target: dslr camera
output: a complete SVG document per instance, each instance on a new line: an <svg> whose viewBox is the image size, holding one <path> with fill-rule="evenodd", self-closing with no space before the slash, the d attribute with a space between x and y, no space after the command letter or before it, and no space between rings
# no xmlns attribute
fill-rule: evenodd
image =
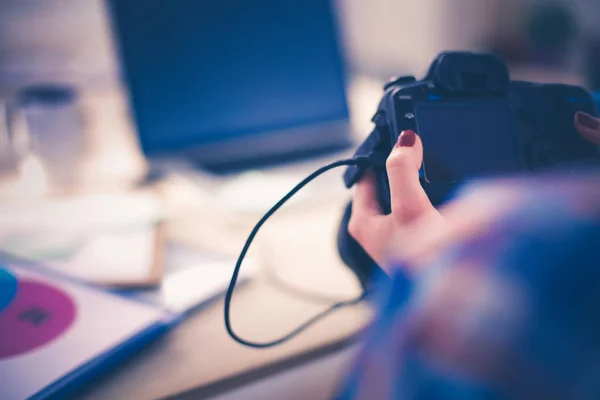
<svg viewBox="0 0 600 400"><path fill-rule="evenodd" d="M348 167L344 174L344 184L350 189L370 168L376 176L378 200L383 212L390 214L390 193L385 161L403 130L414 130L420 137L424 146L423 163L420 170L420 183L435 207L443 204L462 183L473 180L553 169L572 169L600 162L598 149L579 135L574 126L575 112L582 111L596 116L594 101L584 88L561 84L543 84L510 80L508 67L494 55L463 52L446 52L440 54L431 65L424 80L417 80L411 76L394 78L385 85L383 97L373 118L374 130L356 152L355 156L369 157L372 163ZM338 233L338 250L345 264L354 272L364 289L368 289L375 274L381 273L381 269L348 233L348 223L352 210L351 202L345 210Z"/></svg>

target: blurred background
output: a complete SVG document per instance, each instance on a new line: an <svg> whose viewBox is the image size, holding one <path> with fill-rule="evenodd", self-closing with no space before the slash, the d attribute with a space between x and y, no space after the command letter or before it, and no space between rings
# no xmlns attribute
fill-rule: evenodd
<svg viewBox="0 0 600 400"><path fill-rule="evenodd" d="M422 76L437 53L446 50L492 51L508 61L514 79L581 84L592 91L600 90L600 3L594 0L424 0L416 3L396 0L321 0L277 2L272 0L203 2L187 0L0 0L0 197L3 201L0 216L5 230L23 232L23 214L36 221L46 221L46 230L57 231L66 221L97 206L98 221L112 220L105 213L118 208L124 215L138 215L141 203L126 196L144 190L149 222L168 221L168 236L229 257L236 254L250 226L269 206L316 166L347 153L370 132L370 119L382 93L382 83L394 75ZM333 173L299 195L297 203L305 207L332 201L328 214L348 198L337 174ZM40 257L56 253L56 243L41 245L38 222L28 225L37 235L6 236L4 251L21 256ZM86 198L64 207L72 216L48 208L48 200L59 201ZM69 244L93 228L69 225ZM99 194L117 196L118 201L106 211L106 199L94 197ZM300 219L317 231L322 228L314 217ZM274 223L273 231L293 232L289 225ZM31 210L45 217L31 217ZM324 242L333 248L332 239ZM287 248L279 243L272 248Z"/></svg>
<svg viewBox="0 0 600 400"><path fill-rule="evenodd" d="M593 0L425 0L417 2L394 0L292 0L280 4L275 0L202 2L187 0L0 0L0 222L6 232L26 231L23 220L35 235L3 233L4 251L14 255L43 258L58 252L56 243L41 243L39 221L46 221L45 233L70 225L62 244L78 242L72 237L89 236L90 222L79 214L98 215L94 230L117 208L124 215L139 215L140 201L127 196L143 191L149 224L168 221L168 236L219 254L235 255L252 223L304 175L324 162L345 155L370 132L370 119L382 93L382 83L392 76L407 75L422 77L436 54L445 50L491 51L508 62L513 79L581 84L591 91L600 90L600 2ZM334 226L337 220L336 208L348 199L338 174L332 174L299 195L296 203L308 208L331 200L331 209L323 208ZM301 222L318 231L323 227L310 218L301 218ZM288 225L274 225L273 231L299 232ZM63 221L81 219L88 224L74 227ZM95 195L110 195L116 205L106 208L106 199ZM321 245L333 248L333 235ZM83 258L97 258L98 250Z"/></svg>
<svg viewBox="0 0 600 400"><path fill-rule="evenodd" d="M161 280L148 272L157 243L153 235L121 238L120 248L137 249L145 258L100 259L99 254L115 253L111 239L81 247L81 238L96 237L115 221L153 227L166 225L166 242L181 242L223 257L235 257L253 222L301 178L325 162L347 155L371 130L370 120L382 93L382 84L393 75L423 76L436 54L446 50L491 51L508 62L513 79L580 84L592 91L600 90L600 3L594 0L425 0L417 2L394 0L292 0L282 3L274 0L201 2L184 0L0 0L0 226L0 250L14 256L44 260L91 280L131 282L121 275L132 263L141 265L134 280L155 284ZM298 207L318 214L275 218L263 242L271 243L262 256L263 264L298 257L298 264L308 263L305 253L290 246L311 236L299 234L311 230L313 241L304 246L327 256L331 271L342 270L334 248L338 211L349 198L338 174L332 173L302 191L281 214ZM337 280L341 287L356 288L352 276ZM328 293L332 286L322 283L322 288ZM68 262L55 254L69 255Z"/></svg>
<svg viewBox="0 0 600 400"><path fill-rule="evenodd" d="M365 125L381 91L376 85L368 86L369 82L385 80L394 75L413 74L421 77L434 56L442 50L462 49L493 51L510 63L514 78L579 83L591 90L600 89L600 4L593 0L426 0L414 4L392 0L340 0L332 2L336 35L341 53L351 118L358 123L355 135L366 135L369 125ZM85 141L72 139L89 152L81 172L94 182L94 186L135 180L145 173L144 158L137 150L139 124L132 120L130 111L136 107L127 100L128 89L135 84L140 92L144 73L133 59L147 56L143 49L134 54L135 41L147 33L129 29L138 14L137 24L155 25L168 40L169 24L167 15L162 22L151 17L153 10L165 6L154 0L145 6L135 1L116 1L115 12L111 16L109 4L103 0L0 0L0 97L5 106L30 86L38 84L49 85L59 92L53 95L77 98L71 102L75 108L86 110L82 130ZM194 5L190 2L178 0L171 11L171 19L181 18L181 10L187 9L199 26L207 26L206 21L214 18L209 14L227 11L230 15L251 16L251 9L270 8L269 1L260 1L251 7L240 1L227 1L219 8ZM185 37L190 41L210 40L217 46L227 38L211 37L208 27L171 36L172 43ZM310 6L315 14L299 17L299 31L313 32L314 28L304 22L320 16L318 7ZM195 100L197 104L210 101L212 94L202 94L198 91ZM163 59L170 57L160 45L156 45L155 57ZM188 63L197 62L196 70L201 71L202 53L197 53L197 59L187 59ZM176 68L161 76L168 82L177 76ZM4 138L2 143L4 165L10 157ZM126 48L128 65L124 66L119 48ZM3 111L0 126L8 124L8 115ZM221 58L225 64L226 57L211 52L207 57ZM266 64L275 54L265 54L262 59ZM291 75L288 79L291 95L294 81ZM16 139L17 147L27 146L21 142L28 139ZM139 103L144 100L136 93L133 100ZM156 64L156 58L142 61ZM148 35L148 43L157 40ZM200 46L196 50L213 51ZM121 37L114 32L120 27ZM122 71L131 69L129 76Z"/></svg>
<svg viewBox="0 0 600 400"><path fill-rule="evenodd" d="M370 121L383 92L382 85L392 76L411 75L422 78L437 53L448 50L492 51L508 63L513 79L576 84L600 93L600 2L596 0L201 0L0 0L0 254L16 260L35 261L95 284L140 292L141 297L156 296L176 309L186 309L224 292L236 258L251 228L268 209L306 175L328 162L347 157L372 129ZM271 337L321 310L325 304L355 296L360 288L353 275L345 268L336 251L336 236L341 214L350 196L342 183L341 170L322 177L304 189L266 225L244 265L242 280L253 278L260 269L262 281L243 301L255 311L235 314L246 335ZM354 313L346 322L334 321L336 328L353 332L361 320ZM221 316L210 319L222 337ZM200 365L204 355L193 359L192 372ZM156 390L150 385L136 385L137 390ZM230 346L236 359L240 348ZM222 345L213 348L218 359Z"/></svg>

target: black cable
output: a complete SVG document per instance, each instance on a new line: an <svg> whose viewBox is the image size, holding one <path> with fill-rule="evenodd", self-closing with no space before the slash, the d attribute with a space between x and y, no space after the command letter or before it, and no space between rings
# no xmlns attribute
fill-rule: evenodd
<svg viewBox="0 0 600 400"><path fill-rule="evenodd" d="M225 326L229 335L237 342L248 347L261 348L266 348L278 345L294 337L327 315L340 308L360 303L366 296L364 292L357 298L350 300L336 303L313 317L288 334L279 339L270 342L262 343L254 343L243 339L234 332L231 325L230 314L231 301L240 270L241 265L251 244L262 225L286 202L301 189L310 182L322 174L332 169L342 166L363 166L366 168L374 162L380 162L381 155L377 154L370 155L372 156L358 157L337 161L318 169L303 180L298 184L280 200L260 219L251 232L243 248L237 261L225 296L224 311Z"/></svg>

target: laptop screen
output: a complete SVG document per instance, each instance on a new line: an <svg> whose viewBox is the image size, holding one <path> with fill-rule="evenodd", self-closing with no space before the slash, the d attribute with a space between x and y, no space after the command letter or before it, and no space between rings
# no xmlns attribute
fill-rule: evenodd
<svg viewBox="0 0 600 400"><path fill-rule="evenodd" d="M332 5L329 0L229 0L209 1L187 0L110 0L110 10L123 71L142 148L146 154L170 152L236 138L339 120L348 118L343 62L338 45L338 32Z"/></svg>

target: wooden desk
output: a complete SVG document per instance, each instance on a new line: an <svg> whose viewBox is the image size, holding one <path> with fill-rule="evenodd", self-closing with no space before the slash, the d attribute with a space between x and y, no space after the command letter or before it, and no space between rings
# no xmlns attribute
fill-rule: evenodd
<svg viewBox="0 0 600 400"><path fill-rule="evenodd" d="M83 399L153 399L166 397L215 382L325 345L351 337L361 328L367 319L368 313L364 306L343 310L325 320L291 342L272 349L257 350L244 347L232 341L227 335L223 326L222 301L188 319L170 333L118 368L96 382L82 393ZM261 284L256 284L239 291L236 302L235 323L239 332L248 338L270 338L284 333L320 308L289 300L288 296Z"/></svg>
<svg viewBox="0 0 600 400"><path fill-rule="evenodd" d="M365 304L343 309L329 316L290 342L271 349L252 349L237 344L227 335L223 320L223 302L220 298L214 304L193 314L167 335L124 364L85 389L81 396L86 399L150 399L163 398L203 386L319 348L348 340L364 327L370 316L370 308ZM335 233L344 199L340 198L322 207L308 207L273 218L257 241L263 273L252 282L236 291L232 307L233 328L243 337L255 341L265 341L280 337L328 306L330 302L353 298L359 293L358 286L351 274L341 263L335 249Z"/></svg>

